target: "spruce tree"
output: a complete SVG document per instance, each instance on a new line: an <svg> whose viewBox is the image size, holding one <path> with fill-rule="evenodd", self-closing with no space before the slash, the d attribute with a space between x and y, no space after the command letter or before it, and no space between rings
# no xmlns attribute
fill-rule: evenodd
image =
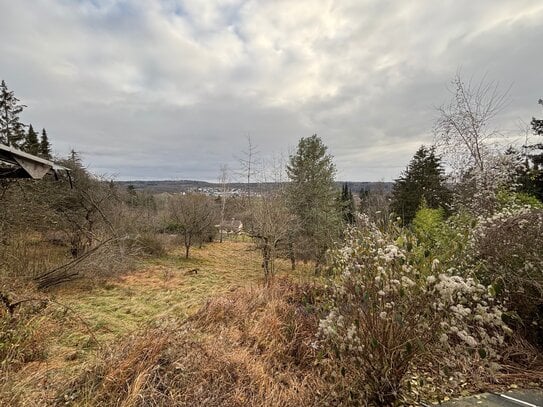
<svg viewBox="0 0 543 407"><path fill-rule="evenodd" d="M28 131L25 137L25 140L21 147L26 152L35 155L39 154L40 150L40 143L38 139L38 135L34 130L32 125L30 123Z"/></svg>
<svg viewBox="0 0 543 407"><path fill-rule="evenodd" d="M532 130L533 128L534 133L538 135L543 136L543 119L537 119L534 117L531 122ZM543 106L543 99L539 99L538 103Z"/></svg>
<svg viewBox="0 0 543 407"><path fill-rule="evenodd" d="M539 200L543 201L543 141L527 146L527 153L526 155L530 162L529 177L529 181L530 187L528 192L536 196ZM543 119L532 118L531 124L533 132L537 136L543 137ZM543 106L543 99L539 99L538 103Z"/></svg>
<svg viewBox="0 0 543 407"><path fill-rule="evenodd" d="M337 195L334 181L335 169L331 155L327 154L327 148L316 134L307 138L302 138L299 142L296 154L290 156L287 172L290 182L287 187L287 201L290 211L297 216L299 225L296 241L299 253L302 257L315 260L317 265L322 261L325 251L337 237L341 228L341 216L336 199Z"/></svg>
<svg viewBox="0 0 543 407"><path fill-rule="evenodd" d="M4 80L0 84L0 143L17 148L21 147L25 139L24 126L19 120L19 116L20 114L26 106L19 104L19 100L14 96L14 92L9 90Z"/></svg>
<svg viewBox="0 0 543 407"><path fill-rule="evenodd" d="M51 146L45 129L42 129L42 131L39 149L39 155L44 158L47 159L51 159Z"/></svg>
<svg viewBox="0 0 543 407"><path fill-rule="evenodd" d="M400 216L405 224L410 224L417 212L423 201L428 208L440 208L447 209L449 203L451 199L451 195L449 190L445 185L444 171L441 165L440 158L436 155L433 147L429 148L421 146L414 156L409 165L402 175L395 182L392 192L391 209L398 216Z"/></svg>

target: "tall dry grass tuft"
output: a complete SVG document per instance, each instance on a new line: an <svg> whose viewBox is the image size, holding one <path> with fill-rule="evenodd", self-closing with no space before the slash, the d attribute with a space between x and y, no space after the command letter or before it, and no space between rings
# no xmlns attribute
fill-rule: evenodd
<svg viewBox="0 0 543 407"><path fill-rule="evenodd" d="M48 341L55 332L57 327L45 313L47 302L44 296L36 291L30 286L0 277L0 405L26 405L20 399L19 379L25 367L33 363L41 363L48 357Z"/></svg>
<svg viewBox="0 0 543 407"><path fill-rule="evenodd" d="M7 245L0 243L0 277L4 277L15 278L19 280L31 279L48 269L53 267L64 260L65 254L62 248L43 241L40 234L36 233L32 234L22 234L12 237Z"/></svg>
<svg viewBox="0 0 543 407"><path fill-rule="evenodd" d="M191 406L307 406L333 404L331 385L323 379L316 349L312 346L317 331L319 318L315 301L320 292L316 287L296 285L286 280L278 280L271 288L247 288L211 300L194 316L183 325L172 321L166 322L160 327L132 336L117 346L99 353L96 363L61 392L58 400L64 402L71 400L77 405L110 406L139 406L162 405Z"/></svg>
<svg viewBox="0 0 543 407"><path fill-rule="evenodd" d="M144 387L160 367L160 357L169 342L169 336L165 331L153 330L140 335L133 335L117 346L112 346L102 349L100 357L95 363L90 370L84 371L75 384L70 386L57 400L58 403L69 403L75 400L86 405L107 406L111 405L120 406L129 406L138 405L136 402Z"/></svg>

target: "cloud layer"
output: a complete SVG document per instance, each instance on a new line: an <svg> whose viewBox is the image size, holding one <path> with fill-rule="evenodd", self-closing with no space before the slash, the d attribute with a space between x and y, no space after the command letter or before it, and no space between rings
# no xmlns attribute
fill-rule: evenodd
<svg viewBox="0 0 543 407"><path fill-rule="evenodd" d="M447 83L460 67L465 75L479 77L485 74L503 84L504 89L511 85L509 106L500 119L502 127L514 135L518 130L518 122L539 114L537 100L543 96L542 57L540 50L543 37L543 5L539 0L493 1L450 0L431 2L279 0L275 1L208 0L204 1L150 0L0 0L3 21L0 27L0 76L26 105L23 121L47 128L57 153L66 154L70 148L78 149L95 172L114 175L122 179L193 179L216 180L221 162L236 167L236 159L246 147L248 133L263 156L295 148L298 138L318 133L336 159L339 180L390 180L398 176L420 144L431 142L431 129L436 115L434 107L448 99Z"/></svg>

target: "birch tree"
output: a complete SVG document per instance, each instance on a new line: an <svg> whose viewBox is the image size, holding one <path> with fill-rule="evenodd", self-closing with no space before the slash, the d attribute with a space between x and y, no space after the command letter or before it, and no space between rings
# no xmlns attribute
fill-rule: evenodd
<svg viewBox="0 0 543 407"><path fill-rule="evenodd" d="M506 105L508 92L501 92L498 83L484 78L478 83L474 83L470 80L466 82L458 72L451 82L451 100L438 108L439 115L434 130L436 144L449 160L449 164L456 170L463 171L469 168L475 168L482 173L486 168L486 162L490 154L490 145L501 136L500 132L491 125L493 121Z"/></svg>

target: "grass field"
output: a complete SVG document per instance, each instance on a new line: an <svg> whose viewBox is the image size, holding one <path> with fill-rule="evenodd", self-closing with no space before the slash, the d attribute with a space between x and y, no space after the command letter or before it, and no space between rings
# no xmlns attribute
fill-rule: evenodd
<svg viewBox="0 0 543 407"><path fill-rule="evenodd" d="M92 285L83 282L58 288L50 294L51 301L47 313L34 322L43 335L45 348L43 357L23 365L10 382L18 384L12 391L27 401L48 397L47 389L55 383L62 382L82 371L93 359L97 350L115 343L135 331L159 326L172 319L182 321L194 313L210 298L218 294L236 290L241 287L256 287L263 284L260 253L252 244L245 242L227 241L222 243L212 243L201 248L193 248L189 259L184 258L184 252L181 247L173 249L165 256L141 261L133 272ZM278 274L289 274L300 280L311 278L310 266L300 265L294 275L290 270L290 263L278 260L276 267ZM197 268L197 273L188 272Z"/></svg>
<svg viewBox="0 0 543 407"><path fill-rule="evenodd" d="M56 292L57 298L76 312L82 319L88 323L96 337L108 340L113 336L129 332L142 326L171 317L183 320L198 309L206 299L216 294L234 290L240 287L263 284L260 254L251 243L227 241L222 243L213 243L200 248L192 248L190 259L185 259L181 248L174 250L164 257L143 262L137 271L111 281L91 290L75 290L70 286ZM279 274L290 273L289 264L279 260L277 266ZM309 272L309 266L303 266L294 276L301 278ZM196 269L196 274L190 271Z"/></svg>

